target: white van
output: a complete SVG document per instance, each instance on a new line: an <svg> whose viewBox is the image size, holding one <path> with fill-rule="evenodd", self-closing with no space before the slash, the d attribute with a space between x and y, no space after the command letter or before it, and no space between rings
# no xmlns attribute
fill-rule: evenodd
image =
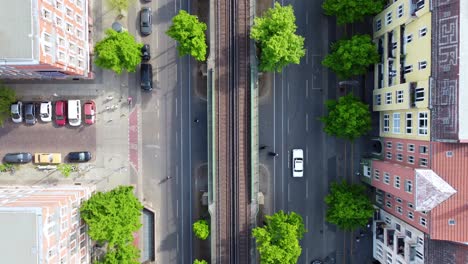
<svg viewBox="0 0 468 264"><path fill-rule="evenodd" d="M80 126L81 124L81 104L80 100L68 100L68 114L69 124L72 126Z"/></svg>

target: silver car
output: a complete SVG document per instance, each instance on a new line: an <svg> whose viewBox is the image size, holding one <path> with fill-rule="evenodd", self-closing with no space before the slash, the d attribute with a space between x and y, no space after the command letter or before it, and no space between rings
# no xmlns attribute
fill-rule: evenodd
<svg viewBox="0 0 468 264"><path fill-rule="evenodd" d="M19 101L16 103L11 105L11 113L12 121L15 123L21 123L23 120L23 105L21 101Z"/></svg>
<svg viewBox="0 0 468 264"><path fill-rule="evenodd" d="M147 7L145 7L141 9L140 14L140 31L142 35L147 36L151 34L152 32L152 13L151 8Z"/></svg>

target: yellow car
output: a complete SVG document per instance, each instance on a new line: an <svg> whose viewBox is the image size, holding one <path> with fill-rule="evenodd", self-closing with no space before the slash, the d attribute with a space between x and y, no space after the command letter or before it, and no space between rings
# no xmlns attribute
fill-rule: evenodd
<svg viewBox="0 0 468 264"><path fill-rule="evenodd" d="M35 153L34 156L34 162L38 164L60 164L62 160L61 158L61 154L59 153Z"/></svg>

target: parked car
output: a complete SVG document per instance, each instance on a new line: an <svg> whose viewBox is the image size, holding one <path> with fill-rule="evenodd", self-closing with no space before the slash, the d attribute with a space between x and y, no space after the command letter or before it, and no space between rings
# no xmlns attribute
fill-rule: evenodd
<svg viewBox="0 0 468 264"><path fill-rule="evenodd" d="M3 161L3 162L8 163L28 163L32 161L32 153L22 152L20 153L8 153L4 156Z"/></svg>
<svg viewBox="0 0 468 264"><path fill-rule="evenodd" d="M21 101L18 101L18 102L11 105L11 113L12 121L15 123L21 123L23 120L23 105Z"/></svg>
<svg viewBox="0 0 468 264"><path fill-rule="evenodd" d="M152 13L151 8L147 7L143 7L140 12L140 31L142 35L147 36L151 34L152 32Z"/></svg>
<svg viewBox="0 0 468 264"><path fill-rule="evenodd" d="M68 100L68 116L69 124L72 126L80 126L81 124L81 104L80 100Z"/></svg>
<svg viewBox="0 0 468 264"><path fill-rule="evenodd" d="M65 101L56 101L55 104L55 122L57 126L63 126L66 124L67 120L67 112L66 114L67 102Z"/></svg>
<svg viewBox="0 0 468 264"><path fill-rule="evenodd" d="M96 109L95 102L93 101L88 101L84 104L84 108L85 122L87 124L93 124L95 123Z"/></svg>
<svg viewBox="0 0 468 264"><path fill-rule="evenodd" d="M141 88L146 91L152 91L153 87L153 77L152 66L153 65L149 64L144 63L146 64L141 64L140 76Z"/></svg>
<svg viewBox="0 0 468 264"><path fill-rule="evenodd" d="M142 48L141 49L141 56L143 61L149 61L151 59L150 46L149 44L144 44Z"/></svg>
<svg viewBox="0 0 468 264"><path fill-rule="evenodd" d="M92 159L92 156L90 152L88 151L82 151L78 152L70 152L68 155L68 161L73 162L86 162Z"/></svg>
<svg viewBox="0 0 468 264"><path fill-rule="evenodd" d="M61 155L60 153L35 153L34 156L34 162L38 164L58 164L62 162Z"/></svg>
<svg viewBox="0 0 468 264"><path fill-rule="evenodd" d="M33 103L27 103L26 102L24 111L25 113L25 120L26 124L30 125L34 125L37 121L36 117L36 113L35 104Z"/></svg>
<svg viewBox="0 0 468 264"><path fill-rule="evenodd" d="M51 122L52 120L52 104L49 100L49 102L42 102L40 106L40 113L41 121L44 122Z"/></svg>
<svg viewBox="0 0 468 264"><path fill-rule="evenodd" d="M292 165L293 171L293 177L303 177L304 164L303 157L303 150L301 149L293 149L292 152L292 159L293 167Z"/></svg>

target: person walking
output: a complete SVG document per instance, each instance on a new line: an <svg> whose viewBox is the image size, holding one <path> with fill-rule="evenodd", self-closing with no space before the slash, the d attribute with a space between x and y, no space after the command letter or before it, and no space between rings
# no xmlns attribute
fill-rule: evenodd
<svg viewBox="0 0 468 264"><path fill-rule="evenodd" d="M195 124L196 123L199 123L201 121L198 119L194 119Z"/></svg>
<svg viewBox="0 0 468 264"><path fill-rule="evenodd" d="M268 155L275 157L278 157L280 155L278 153L274 152L270 152L272 151L268 152Z"/></svg>

